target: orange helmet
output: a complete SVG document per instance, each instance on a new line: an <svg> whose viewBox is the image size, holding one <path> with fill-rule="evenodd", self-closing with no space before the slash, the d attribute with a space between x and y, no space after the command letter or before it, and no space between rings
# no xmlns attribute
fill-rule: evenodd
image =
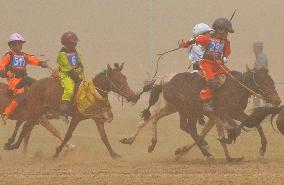
<svg viewBox="0 0 284 185"><path fill-rule="evenodd" d="M69 31L67 32L66 32L62 35L61 40L62 45L64 45L68 43L75 43L79 42L79 38L77 36L74 32Z"/></svg>

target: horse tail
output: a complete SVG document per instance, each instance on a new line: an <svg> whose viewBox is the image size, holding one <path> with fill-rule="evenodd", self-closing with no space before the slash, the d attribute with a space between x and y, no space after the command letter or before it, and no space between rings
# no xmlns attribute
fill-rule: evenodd
<svg viewBox="0 0 284 185"><path fill-rule="evenodd" d="M151 116L150 110L151 106L152 106L157 102L162 91L162 85L158 85L156 86L152 86L150 94L149 103L148 107L141 112L141 118L145 121L149 120Z"/></svg>
<svg viewBox="0 0 284 185"><path fill-rule="evenodd" d="M151 82L147 82L143 87L141 92L137 93L136 98L137 98L135 103L137 103L143 93L148 92L153 88L154 84L155 81L149 81Z"/></svg>
<svg viewBox="0 0 284 185"><path fill-rule="evenodd" d="M273 117L281 111L282 107L282 106L280 107L260 107L253 109L253 113L250 115L248 117L245 121L241 123L241 126L245 126L251 128L256 126L260 124L268 115L272 114L272 116L273 116L271 120L272 122Z"/></svg>

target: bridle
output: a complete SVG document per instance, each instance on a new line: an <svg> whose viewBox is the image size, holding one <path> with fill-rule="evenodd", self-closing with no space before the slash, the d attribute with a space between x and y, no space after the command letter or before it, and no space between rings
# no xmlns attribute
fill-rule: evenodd
<svg viewBox="0 0 284 185"><path fill-rule="evenodd" d="M122 90L126 85L127 84L123 85L120 86L116 84L115 83L110 77L108 74L108 70L104 70L103 73L106 77L108 81L110 84L110 91L115 91L122 96L126 98L130 98L131 97L122 91ZM96 87L96 89L101 91L105 93L109 93L107 91L100 89Z"/></svg>
<svg viewBox="0 0 284 185"><path fill-rule="evenodd" d="M255 78L256 72L255 71L251 71L252 73L252 77L254 84L255 85L257 89L256 90L262 93L265 99L266 92L265 94L265 92L261 87L259 83L257 82L256 77Z"/></svg>

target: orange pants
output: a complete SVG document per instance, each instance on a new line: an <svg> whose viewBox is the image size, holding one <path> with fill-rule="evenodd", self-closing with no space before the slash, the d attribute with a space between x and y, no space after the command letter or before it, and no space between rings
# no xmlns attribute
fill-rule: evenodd
<svg viewBox="0 0 284 185"><path fill-rule="evenodd" d="M203 73L206 80L206 81L213 80L219 75L222 74L226 74L231 71L224 65L218 64L217 61L203 59L200 63L200 67ZM211 100L213 96L213 92L211 88L207 86L207 87L203 89L200 93L200 99L203 101L209 101Z"/></svg>
<svg viewBox="0 0 284 185"><path fill-rule="evenodd" d="M20 78L9 78L8 81L8 90L12 91L14 97L10 104L5 108L4 113L6 115L9 117L15 110L18 106L23 98L18 98L24 96L24 87L17 89L16 90L16 86L22 79Z"/></svg>

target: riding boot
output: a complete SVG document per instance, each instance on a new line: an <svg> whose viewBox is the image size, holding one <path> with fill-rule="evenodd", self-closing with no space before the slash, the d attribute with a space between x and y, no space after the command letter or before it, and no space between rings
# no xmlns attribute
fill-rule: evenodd
<svg viewBox="0 0 284 185"><path fill-rule="evenodd" d="M212 100L210 100L203 103L203 108L204 112L214 112L213 104Z"/></svg>
<svg viewBox="0 0 284 185"><path fill-rule="evenodd" d="M10 104L6 107L2 115L1 114L1 119L4 125L6 125L6 121L14 112L18 106L19 104L16 98L12 100Z"/></svg>
<svg viewBox="0 0 284 185"><path fill-rule="evenodd" d="M60 108L61 115L61 119L67 124L69 123L68 115L70 107L70 102L65 100L64 99L61 103Z"/></svg>

